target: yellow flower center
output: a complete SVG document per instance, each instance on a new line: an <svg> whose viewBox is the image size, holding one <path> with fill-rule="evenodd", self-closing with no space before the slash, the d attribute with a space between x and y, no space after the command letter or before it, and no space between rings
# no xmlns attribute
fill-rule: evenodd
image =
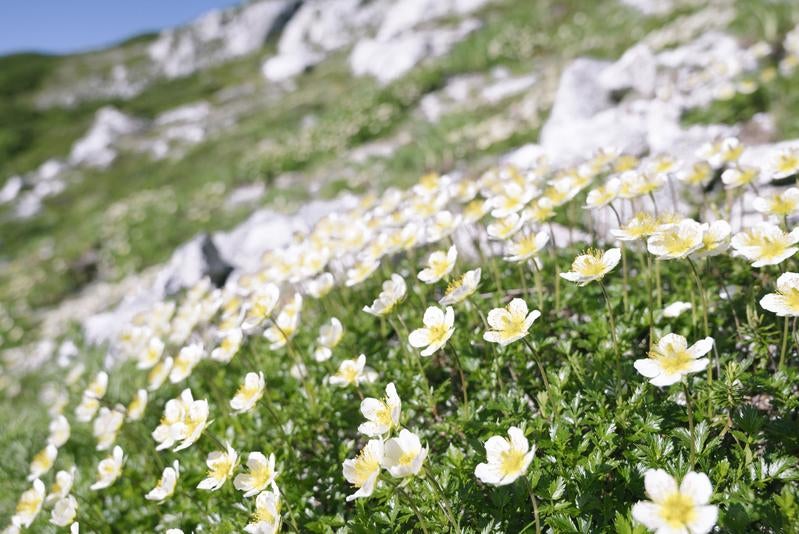
<svg viewBox="0 0 799 534"><path fill-rule="evenodd" d="M524 317L518 317L512 316L509 318L502 318L502 323L501 332L504 337L513 337L524 333Z"/></svg>
<svg viewBox="0 0 799 534"><path fill-rule="evenodd" d="M348 383L356 383L358 376L358 369L354 366L347 366L340 370L339 375L342 379Z"/></svg>
<svg viewBox="0 0 799 534"><path fill-rule="evenodd" d="M258 393L260 388L256 387L248 387L247 385L243 385L237 390L236 396L242 397L245 400L252 400Z"/></svg>
<svg viewBox="0 0 799 534"><path fill-rule="evenodd" d="M604 274L606 267L602 260L602 254L598 251L588 251L587 253L577 258L572 265L572 270L583 276L588 277L600 276Z"/></svg>
<svg viewBox="0 0 799 534"><path fill-rule="evenodd" d="M789 215L794 211L796 207L795 203L792 202L785 199L782 196L778 195L772 198L771 206L770 206L772 214L780 216L784 216Z"/></svg>
<svg viewBox="0 0 799 534"><path fill-rule="evenodd" d="M16 507L16 513L23 515L32 515L36 513L41 503L39 496L33 493L25 493L21 498Z"/></svg>
<svg viewBox="0 0 799 534"><path fill-rule="evenodd" d="M676 492L665 499L660 506L660 514L663 520L672 528L683 528L695 520L696 516L696 506L691 498L678 492Z"/></svg>
<svg viewBox="0 0 799 534"><path fill-rule="evenodd" d="M367 450L362 450L357 458L354 466L355 476L354 486L359 488L363 486L373 473L380 468L379 463Z"/></svg>
<svg viewBox="0 0 799 534"><path fill-rule="evenodd" d="M506 476L517 473L521 470L525 456L523 452L516 449L512 448L509 450L501 453L501 460L500 471L503 477Z"/></svg>
<svg viewBox="0 0 799 534"><path fill-rule="evenodd" d="M399 465L407 466L411 465L416 457L416 453L412 451L408 451L403 453L398 460Z"/></svg>
<svg viewBox="0 0 799 534"><path fill-rule="evenodd" d="M663 246L669 255L679 255L683 254L693 246L692 240L688 237L682 236L676 231L668 231L663 234L662 243Z"/></svg>
<svg viewBox="0 0 799 534"><path fill-rule="evenodd" d="M253 487L261 488L265 486L272 476L272 471L267 464L258 466L250 472Z"/></svg>
<svg viewBox="0 0 799 534"><path fill-rule="evenodd" d="M782 293L781 294L784 300L785 305L789 308L795 313L799 308L799 290L795 289L791 289L786 292Z"/></svg>
<svg viewBox="0 0 799 534"><path fill-rule="evenodd" d="M429 333L430 337L430 344L437 344L443 342L448 332L447 326L443 323L441 324L435 325L428 328Z"/></svg>
<svg viewBox="0 0 799 534"><path fill-rule="evenodd" d="M446 257L441 258L435 258L431 259L430 263L430 267L434 273L436 277L441 277L445 275L448 271L450 267L450 263Z"/></svg>
<svg viewBox="0 0 799 534"><path fill-rule="evenodd" d="M271 511L266 507L258 507L254 515L255 522L265 522L269 524L274 524L275 518Z"/></svg>
<svg viewBox="0 0 799 534"><path fill-rule="evenodd" d="M686 350L677 350L670 348L664 352L654 351L649 354L653 359L659 362L665 372L669 374L673 374L678 373L687 369L689 363L694 360Z"/></svg>
<svg viewBox="0 0 799 534"><path fill-rule="evenodd" d="M778 172L783 173L794 173L799 167L799 155L792 154L784 154L780 156L777 164L777 168Z"/></svg>
<svg viewBox="0 0 799 534"><path fill-rule="evenodd" d="M375 412L375 419L380 423L384 425L389 427L389 428L393 426L393 421L390 409L387 402L383 402L382 407Z"/></svg>
<svg viewBox="0 0 799 534"><path fill-rule="evenodd" d="M219 459L209 471L209 477L213 478L218 480L227 478L228 473L229 473L232 466L232 462L230 458L226 454L224 457Z"/></svg>
<svg viewBox="0 0 799 534"><path fill-rule="evenodd" d="M760 250L762 259L773 259L783 254L787 248L787 244L783 240L766 238L762 240Z"/></svg>

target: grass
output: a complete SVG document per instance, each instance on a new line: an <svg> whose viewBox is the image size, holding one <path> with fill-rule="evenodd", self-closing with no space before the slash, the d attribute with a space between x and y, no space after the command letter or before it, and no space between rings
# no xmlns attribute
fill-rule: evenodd
<svg viewBox="0 0 799 534"><path fill-rule="evenodd" d="M648 299L643 253L628 250L631 269L629 307L622 306L622 279L618 268L606 277L623 354L621 378L615 376L615 355L599 286L579 288L555 279L582 249L562 244L543 257L542 315L528 335L546 370L548 387L521 341L500 350L484 341L480 315L520 294L531 306L538 301L533 271L500 261L482 260L461 254L456 272L480 266L484 272L478 296L456 307L455 332L445 351L422 361L423 373L416 371L418 352L407 348L399 318L411 329L421 326L424 309L441 297L445 283L427 287L414 278L424 258L444 242L385 257L377 273L355 288L339 288L321 300L306 298L300 328L292 343L306 364L317 401L313 404L290 371L294 358L285 348L274 350L258 335L249 338L229 365L203 360L186 381L153 391L143 421L125 424L116 441L128 455L122 477L107 491L90 492L98 460L91 425L74 422L73 411L90 377L102 367L106 349L85 346L75 330L86 372L76 384L64 386L64 370L51 365L0 380L0 447L0 525L7 523L23 490L31 456L44 445L49 418L42 391L66 389L73 437L60 451L55 470L77 465L78 518L84 531L155 532L171 527L207 532L240 531L254 512L254 499L243 499L229 481L218 493L193 489L205 475L205 457L219 446L208 435L182 453L156 452L150 433L160 420L165 402L186 387L211 404L210 434L230 440L242 456L253 449L277 455L284 530L310 532L405 532L420 529L420 515L432 533L453 529L434 484L413 477L402 494L386 472L372 499L344 502L352 489L341 474L341 462L354 456L366 440L358 434L360 393L381 399L386 383L394 382L403 401L402 425L418 433L429 452L425 467L439 483L464 532L535 532L527 484L536 495L542 527L555 532L643 532L632 520L631 505L644 498L643 472L658 467L680 476L692 468L710 475L722 532L798 532L797 492L796 361L792 337L786 366L777 366L783 323L756 304L774 285L778 268L753 270L742 260L723 255L699 266L710 296L723 287L738 288L731 301L711 298L710 327L722 361L711 385L701 373L688 380L693 396L693 437L678 385L662 389L649 385L631 365L649 349L648 311L655 315L654 338L675 331L693 342L704 336L698 314L669 319ZM236 127L192 149L179 159L154 162L124 151L109 171L85 172L31 221L0 221L5 268L0 273L0 298L13 320L0 322L1 345L11 346L34 339L33 309L56 304L89 281L75 264L89 250L99 253L102 277L116 279L166 259L174 248L198 231L231 227L248 213L224 207L225 193L240 183L261 180L269 184L265 205L291 206L307 198L307 181L323 176L323 195L410 185L426 170L468 169L474 176L499 154L535 138L549 107L544 94L537 118L516 128L510 136L486 142L480 128L513 113L514 98L494 106L459 111L432 125L413 115L420 98L458 74L488 71L500 65L520 74L541 67L556 72L571 58L585 53L613 59L665 18L644 18L614 2L551 1L537 3L503 2L481 13L485 24L444 58L429 62L387 88L348 76L342 53L298 80L298 89L281 96L280 107L263 101L239 117ZM10 61L0 86L21 115L0 114L0 150L6 150L5 169L30 169L51 155L63 154L86 127L100 101L71 109L35 110L29 97L44 85L63 59L34 56ZM223 88L249 82L259 63L255 55L178 80L160 82L128 102L112 102L128 112L147 117L198 99L216 99ZM689 112L685 122L737 122L763 110L777 115L781 134L794 132L794 79L779 79L755 93ZM477 482L473 469L485 459L484 441L493 435L504 435L510 425L519 425L538 452L524 480L498 489ZM391 271L401 274L409 284L410 294L387 322L362 313ZM352 147L406 133L412 140L384 159L372 159L353 170L360 179L336 178ZM326 381L339 362L363 352L380 378L358 390L333 388ZM247 371L264 371L269 391L253 412L236 416L227 407ZM698 302L685 262L662 262L663 305L678 300ZM113 368L105 404L125 404L146 379L129 360ZM774 19L739 16L733 28L749 39L782 35L789 27L782 3ZM345 334L330 363L311 360L319 327L334 315L343 322ZM143 500L166 466L179 457L182 468L177 493L162 506ZM560 209L555 220L590 229L572 210ZM31 527L35 532L55 532L46 509ZM465 404L453 349L462 364L470 402ZM212 330L200 326L195 332L209 348L216 343ZM279 188L275 179L288 172L297 180L287 188ZM21 120L31 128L4 140ZM690 461L693 440L697 463Z"/></svg>
<svg viewBox="0 0 799 534"><path fill-rule="evenodd" d="M495 489L475 481L473 468L486 457L482 444L490 435L504 434L510 424L520 426L538 451L526 478L537 496L541 525L557 532L643 532L631 522L630 507L644 496L642 473L649 467L682 474L691 468L685 407L677 403L680 385L660 389L650 385L632 368L632 360L645 356L648 344L648 301L642 252L633 250L629 309L623 310L620 266L606 277L623 353L621 382L615 376L615 355L598 285L579 287L560 282L559 305L555 299L555 272L563 271L580 249L563 245L542 256L543 314L528 336L542 362L550 386L545 387L526 347L519 341L499 350L481 339L484 328L479 315L519 294L531 304L537 300L532 271L499 261L501 288L496 288L489 264L460 258L456 273L481 265L484 273L477 297L456 306L455 333L444 351L422 362L425 378L415 370L418 352L403 343L404 322L411 329L421 326L422 312L442 294L444 283L426 285L414 279L424 259L439 243L385 259L379 272L354 288L340 288L321 300L307 298L292 346L306 363L316 402L309 403L301 384L288 373L294 360L286 348L271 350L262 336L252 336L228 366L205 359L183 383L165 385L152 394L143 421L125 424L116 441L129 455L121 478L109 489L92 493L95 464L105 453L95 452L90 426L72 421L72 437L59 453L57 469L76 464L79 473L75 488L82 527L97 531L153 532L170 526L218 533L241 529L253 511L253 499L243 499L230 483L216 493L192 489L205 475L205 455L218 447L208 435L182 453L154 452L149 432L158 424L164 402L189 386L197 398L209 398L212 419L209 434L231 442L241 455L252 449L276 454L286 531L404 532L420 526L411 506L417 506L431 533L451 530L435 488L419 478L410 479L404 494L393 490L388 473L372 498L348 504L343 500L352 490L341 475L341 462L352 457L365 440L357 435L359 391L328 385L325 380L342 360L363 352L380 378L360 388L362 395L380 398L385 384L394 382L402 399L402 425L418 433L430 452L425 467L440 484L464 532L517 532L534 529L525 482ZM796 524L796 457L799 438L792 415L799 406L792 391L798 355L792 345L787 367L773 371L783 323L759 309L756 300L773 286L777 268L752 270L743 260L722 256L699 266L709 295L717 295L720 283L739 289L731 302L712 298L711 330L719 348L721 370L711 385L701 372L688 381L693 395L697 460L694 469L709 474L721 512L719 524L724 532L793 532ZM61 371L44 369L21 384L21 395L0 405L11 425L4 434L2 495L15 496L26 488L27 463L46 437L46 417L38 406L36 390L46 383L62 388ZM375 297L389 272L398 272L409 282L409 296L384 323L360 310ZM232 415L226 406L247 371L260 370L267 376L267 395L250 414ZM135 390L145 385L145 375L130 362L113 369L104 405L126 404ZM662 263L663 302L696 300L684 261ZM319 327L333 316L341 318L345 334L330 363L310 360ZM689 312L670 320L655 308L655 339L670 331L694 340L702 337L701 321ZM181 475L175 495L160 506L142 499L173 459L181 461ZM86 374L69 388L68 418L92 374L100 368L102 352L91 349L85 354ZM453 353L457 353L467 378L469 403L464 403ZM8 518L15 500L0 500L0 517ZM755 396L770 398L768 409L754 408ZM50 533L44 513L32 528ZM430 394L438 415L430 410Z"/></svg>

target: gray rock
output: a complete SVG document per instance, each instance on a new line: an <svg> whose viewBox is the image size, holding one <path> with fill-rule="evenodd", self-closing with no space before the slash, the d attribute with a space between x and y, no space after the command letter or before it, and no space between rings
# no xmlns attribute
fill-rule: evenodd
<svg viewBox="0 0 799 534"><path fill-rule="evenodd" d="M136 132L142 129L145 124L141 121L129 116L110 106L106 106L97 111L93 124L85 136L74 143L70 153L69 162L73 165L85 165L100 168L104 168L111 164L116 157L117 153L114 145L119 137Z"/></svg>
<svg viewBox="0 0 799 534"><path fill-rule="evenodd" d="M263 0L250 3L241 8L211 11L186 26L164 30L156 41L148 47L149 58L154 62L157 71L170 78L187 75L199 69L220 63L228 59L244 55L255 51L261 47L266 39L281 29L299 5L299 0Z"/></svg>
<svg viewBox="0 0 799 534"><path fill-rule="evenodd" d="M370 75L383 85L401 77L425 58L438 57L449 51L454 44L479 27L480 23L474 19L466 19L454 27L415 31L384 39L379 38L366 38L358 42L349 57L350 70L357 76Z"/></svg>
<svg viewBox="0 0 799 534"><path fill-rule="evenodd" d="M18 176L13 176L9 178L0 190L0 204L4 204L9 203L15 200L22 189L24 184L22 177Z"/></svg>

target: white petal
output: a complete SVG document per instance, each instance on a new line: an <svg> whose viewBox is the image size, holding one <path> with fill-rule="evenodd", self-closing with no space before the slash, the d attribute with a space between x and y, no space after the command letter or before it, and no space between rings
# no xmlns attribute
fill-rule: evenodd
<svg viewBox="0 0 799 534"><path fill-rule="evenodd" d="M661 526L663 522L659 512L660 507L654 503L646 501L642 501L635 504L632 509L632 515L634 519L649 529L655 530Z"/></svg>
<svg viewBox="0 0 799 534"><path fill-rule="evenodd" d="M685 475L680 486L680 492L689 496L694 500L695 504L703 505L708 503L712 494L712 486L708 477L704 473L690 472Z"/></svg>
<svg viewBox="0 0 799 534"><path fill-rule="evenodd" d="M649 378L653 378L657 376L662 373L662 368L660 364L656 361L651 359L639 359L634 362L634 367L639 373L645 377Z"/></svg>
<svg viewBox="0 0 799 534"><path fill-rule="evenodd" d="M689 525L692 534L706 534L712 530L716 523L718 515L718 508L715 506L708 505L706 506L699 506L696 510L696 518Z"/></svg>
<svg viewBox="0 0 799 534"><path fill-rule="evenodd" d="M658 503L676 492L678 488L675 479L662 469L648 470L645 474L645 478L644 482L647 495L656 503Z"/></svg>

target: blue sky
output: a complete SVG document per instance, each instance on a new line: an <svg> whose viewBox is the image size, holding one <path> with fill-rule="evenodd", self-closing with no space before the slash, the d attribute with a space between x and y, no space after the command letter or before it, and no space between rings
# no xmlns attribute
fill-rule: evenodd
<svg viewBox="0 0 799 534"><path fill-rule="evenodd" d="M156 30L186 22L211 9L240 3L241 0L0 0L0 55L20 51L35 51L57 53L68 53L101 47L143 32Z"/></svg>

